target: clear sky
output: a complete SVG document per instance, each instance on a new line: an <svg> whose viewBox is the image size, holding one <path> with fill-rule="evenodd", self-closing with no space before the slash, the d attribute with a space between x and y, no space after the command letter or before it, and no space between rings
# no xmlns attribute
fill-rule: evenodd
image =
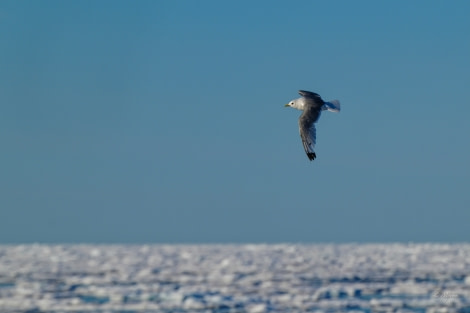
<svg viewBox="0 0 470 313"><path fill-rule="evenodd" d="M62 1L12 1L0 1L0 243L165 243L322 242L458 242L470 240L470 99L470 1ZM309 163L299 138L297 120L300 112L282 106L297 96L298 89L312 90L326 99L341 99L342 113L325 112L317 125L317 160Z"/></svg>

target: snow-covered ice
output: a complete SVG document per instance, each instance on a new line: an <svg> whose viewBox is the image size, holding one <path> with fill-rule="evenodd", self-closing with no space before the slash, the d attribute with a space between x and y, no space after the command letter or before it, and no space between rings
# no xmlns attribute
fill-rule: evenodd
<svg viewBox="0 0 470 313"><path fill-rule="evenodd" d="M337 312L378 312L435 313L445 312L470 313L470 244L387 244L297 245L284 244L276 245L0 245L0 312L225 312L316 312L320 313Z"/></svg>

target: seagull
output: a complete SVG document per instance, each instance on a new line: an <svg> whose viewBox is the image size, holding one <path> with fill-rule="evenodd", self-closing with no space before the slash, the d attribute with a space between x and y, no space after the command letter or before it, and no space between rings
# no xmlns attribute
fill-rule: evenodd
<svg viewBox="0 0 470 313"><path fill-rule="evenodd" d="M339 100L331 100L326 102L316 93L308 91L298 90L301 97L293 100L284 106L287 107L291 107L303 111L299 118L299 130L302 143L308 158L311 161L315 159L316 155L313 149L316 143L316 131L315 124L318 120L322 111L327 110L333 112L340 112L340 104Z"/></svg>

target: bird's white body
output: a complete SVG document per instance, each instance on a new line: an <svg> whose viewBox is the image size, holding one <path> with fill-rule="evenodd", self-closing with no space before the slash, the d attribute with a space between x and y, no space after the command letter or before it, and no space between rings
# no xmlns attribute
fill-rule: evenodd
<svg viewBox="0 0 470 313"><path fill-rule="evenodd" d="M321 107L322 111L327 110L333 112L339 112L340 110L340 101L338 100L330 100L330 101L323 103L325 104ZM296 109L303 111L305 107L306 99L303 97L292 100L289 104L289 106Z"/></svg>

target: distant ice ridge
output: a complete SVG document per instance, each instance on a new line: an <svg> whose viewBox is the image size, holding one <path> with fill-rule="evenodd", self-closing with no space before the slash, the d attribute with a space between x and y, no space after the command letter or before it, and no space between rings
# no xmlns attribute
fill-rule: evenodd
<svg viewBox="0 0 470 313"><path fill-rule="evenodd" d="M246 312L250 313L273 312L315 312L319 313L340 312L372 313L378 312L421 313L470 313L470 244L384 244L306 245L286 245L34 245L0 246L0 312L165 312Z"/></svg>

